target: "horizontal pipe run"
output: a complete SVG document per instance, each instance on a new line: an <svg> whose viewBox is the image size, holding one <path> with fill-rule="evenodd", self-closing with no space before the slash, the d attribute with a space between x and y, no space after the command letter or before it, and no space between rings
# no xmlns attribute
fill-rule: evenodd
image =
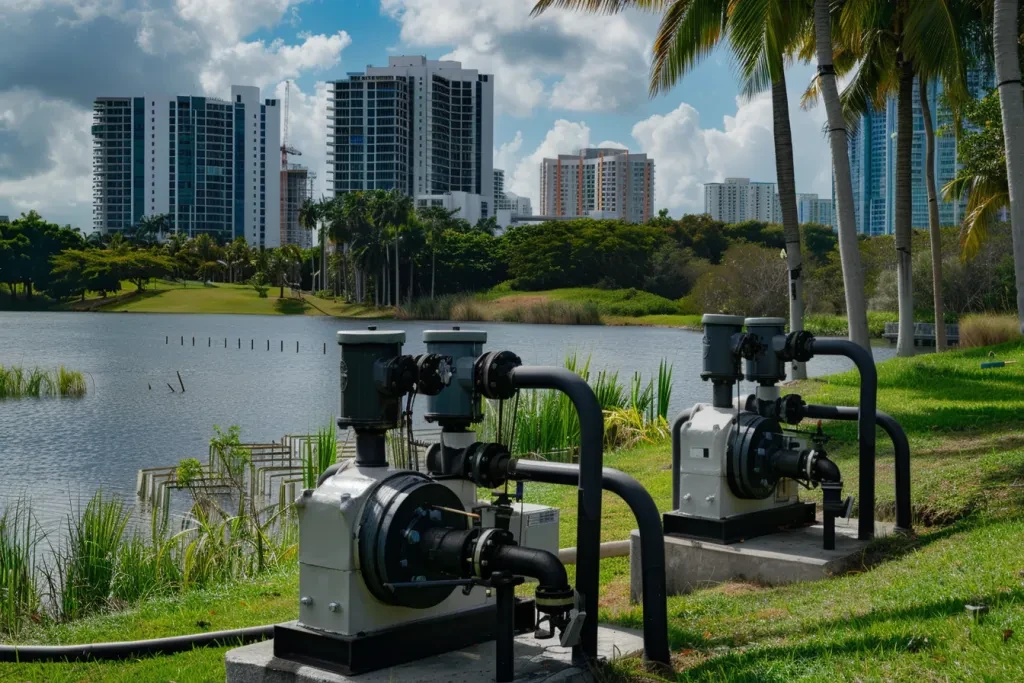
<svg viewBox="0 0 1024 683"><path fill-rule="evenodd" d="M912 528L912 508L911 503L910 464L911 459L909 442L905 432L893 417L882 411L876 409L876 422L888 435L893 443L894 451L895 494L896 506L896 530L902 532L910 532ZM807 404L804 408L805 417L812 419L827 419L853 421L858 420L859 412L856 407Z"/></svg>
<svg viewBox="0 0 1024 683"><path fill-rule="evenodd" d="M670 664L668 637L664 534L661 525L661 515L650 495L637 480L616 469L602 468L602 488L616 494L628 504L637 521L641 544L641 555L645 659L665 665ZM508 473L510 478L568 485L578 482L582 476L578 465L539 461L515 460L509 463ZM578 565L577 574L584 566Z"/></svg>
<svg viewBox="0 0 1024 683"><path fill-rule="evenodd" d="M604 559L618 557L627 557L630 553L630 540L623 540L621 541L613 541L601 543L600 548L600 558ZM566 565L575 565L577 562L577 550L575 546L559 549L558 554L559 559Z"/></svg>

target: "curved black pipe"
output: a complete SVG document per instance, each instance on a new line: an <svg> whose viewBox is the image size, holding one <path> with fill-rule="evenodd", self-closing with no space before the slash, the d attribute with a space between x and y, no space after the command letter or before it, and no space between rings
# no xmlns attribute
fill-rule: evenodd
<svg viewBox="0 0 1024 683"><path fill-rule="evenodd" d="M681 411L673 421L671 428L672 444L672 510L678 510L680 503L679 481L681 462L681 437L680 432L683 425L688 422L693 412L693 408Z"/></svg>
<svg viewBox="0 0 1024 683"><path fill-rule="evenodd" d="M567 574L564 566L555 554L541 549L510 545L502 545L495 550L492 556L492 569L505 569L519 575L536 578L541 587L558 590L569 589Z"/></svg>
<svg viewBox="0 0 1024 683"><path fill-rule="evenodd" d="M327 469L318 477L317 484L318 489L325 481L331 477L337 472L340 467L342 463L335 463L327 467Z"/></svg>
<svg viewBox="0 0 1024 683"><path fill-rule="evenodd" d="M573 648L573 662L584 665L597 659L597 622L599 587L600 534L603 456L603 414L594 392L587 382L578 375L564 368L519 366L510 371L510 382L516 389L555 389L567 396L577 410L581 430L580 463L575 479L571 482L578 485L577 560L576 588L582 599L587 616L582 628L580 643Z"/></svg>
<svg viewBox="0 0 1024 683"><path fill-rule="evenodd" d="M273 637L274 625L269 625L146 640L58 646L10 645L0 645L0 662L74 662L94 660L121 660L150 655L165 655L191 650L198 647L216 647L257 642Z"/></svg>
<svg viewBox="0 0 1024 683"><path fill-rule="evenodd" d="M813 466L814 472L817 476L817 480L823 482L841 482L841 474L837 465L832 461L824 457L819 457L814 461Z"/></svg>
<svg viewBox="0 0 1024 683"><path fill-rule="evenodd" d="M645 659L667 665L670 661L668 638L664 537L661 525L661 515L651 496L638 481L616 469L602 468L602 487L616 494L628 504L637 521L641 545L642 591ZM530 480L556 484L573 485L580 481L582 467L570 464L525 460L511 460L508 467L508 477L519 480ZM596 624L596 619L588 612L587 621ZM577 563L578 571L582 569L582 563Z"/></svg>
<svg viewBox="0 0 1024 683"><path fill-rule="evenodd" d="M909 533L912 529L912 518L910 472L910 449L908 439L903 429L895 419L883 411L875 410L876 422L890 436L894 449L894 461L896 512L896 530ZM807 418L854 421L858 419L859 413L857 407L816 405L810 404L804 406L804 413Z"/></svg>
<svg viewBox="0 0 1024 683"><path fill-rule="evenodd" d="M859 508L858 539L867 540L874 536L875 476L876 444L875 440L877 385L877 373L873 357L870 352L857 344L847 340L814 338L809 341L808 347L812 355L839 355L847 357L854 362L860 374L860 395L858 417L858 439L860 452L859 465Z"/></svg>

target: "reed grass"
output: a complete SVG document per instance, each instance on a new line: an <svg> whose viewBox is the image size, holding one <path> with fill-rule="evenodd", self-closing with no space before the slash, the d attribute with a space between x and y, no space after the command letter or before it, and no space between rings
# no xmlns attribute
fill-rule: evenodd
<svg viewBox="0 0 1024 683"><path fill-rule="evenodd" d="M496 308L493 303L476 295L464 294L420 299L396 310L395 318L407 320L437 320L466 322L481 321L495 321L515 323L545 324L602 325L599 306L595 302L581 301L550 300Z"/></svg>
<svg viewBox="0 0 1024 683"><path fill-rule="evenodd" d="M303 483L305 488L315 488L319 476L331 465L337 461L337 435L333 423L330 427L318 429L315 441L311 439L303 442Z"/></svg>
<svg viewBox="0 0 1024 683"><path fill-rule="evenodd" d="M557 461L573 461L577 457L580 443L580 428L578 415L571 401L562 393L551 391L519 392L515 399L503 403L488 401L480 438L506 444L516 457L536 457ZM605 414L605 448L619 448L658 438L669 432L666 417L671 395L672 366L664 361L660 364L658 377L645 383L639 373L633 376L628 387L621 383L617 373L601 371L591 380L590 357L583 362L574 354L565 359L563 366L589 382Z"/></svg>
<svg viewBox="0 0 1024 683"><path fill-rule="evenodd" d="M35 563L36 546L40 537L28 505L23 501L19 501L0 514L0 634L16 635L27 620L36 616L40 608L40 593L36 582Z"/></svg>
<svg viewBox="0 0 1024 683"><path fill-rule="evenodd" d="M61 617L66 618L75 618L100 609L108 605L113 593L115 570L119 564L118 555L122 552L126 526L131 513L125 509L123 501L118 498L105 498L102 491L96 493L80 515L69 515L67 519L68 542L58 559L59 575L61 579Z"/></svg>
<svg viewBox="0 0 1024 683"><path fill-rule="evenodd" d="M20 366L4 366L0 363L0 399L38 398L49 397L80 398L86 394L87 388L83 373L61 366L52 370L47 370L36 367L28 370Z"/></svg>
<svg viewBox="0 0 1024 683"><path fill-rule="evenodd" d="M1000 344L1011 341L1015 341L1021 338L1020 320L1013 315L979 314L964 316L959 323L960 339L960 348L970 348Z"/></svg>

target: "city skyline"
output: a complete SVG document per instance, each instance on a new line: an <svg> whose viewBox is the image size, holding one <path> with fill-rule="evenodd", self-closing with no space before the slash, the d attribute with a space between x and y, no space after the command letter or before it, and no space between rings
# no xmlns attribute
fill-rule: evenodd
<svg viewBox="0 0 1024 683"><path fill-rule="evenodd" d="M14 216L34 208L58 223L72 223L88 231L92 224L92 102L97 96L168 93L223 97L232 82L259 86L265 98L284 100L286 81L292 81L289 142L303 151L302 163L318 175L314 196L323 195L326 181L325 115L331 82L397 54L424 54L429 59L455 59L506 84L495 92L494 166L507 172L507 191L539 203L539 161L584 147L619 146L650 155L658 164L655 211L666 207L675 215L702 211L702 183L736 175L774 179L770 101L766 95L741 100L727 54L716 52L666 96L649 99L646 92L649 50L658 18L632 11L610 18L555 11L531 20L529 0L481 4L467 0L353 0L341 8L337 4L263 0L218 3L216 11L198 12L194 3L179 3L163 9L147 9L139 2L42 1L6 7L0 35L24 46L3 56L5 78L0 80L0 213ZM798 94L813 74L813 65L796 64L788 73L799 188L827 196L830 179L825 140L818 134L825 112L800 110ZM45 39L26 44L15 37L36 34ZM69 64L76 66L76 78L66 78Z"/></svg>

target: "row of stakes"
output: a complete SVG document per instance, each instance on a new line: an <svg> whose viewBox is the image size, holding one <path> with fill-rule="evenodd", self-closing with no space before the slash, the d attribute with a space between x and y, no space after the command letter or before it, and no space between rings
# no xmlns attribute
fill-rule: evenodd
<svg viewBox="0 0 1024 683"><path fill-rule="evenodd" d="M300 342L296 340L295 345L296 353L300 353ZM284 346L285 342L281 339L280 346L280 351L284 353ZM255 350L255 340L251 338L251 350ZM191 344L194 348L196 344L196 339L193 335ZM212 337L208 337L208 347L212 347ZM224 348L228 348L228 339L224 337ZM266 350L269 351L271 342L268 338ZM165 335L165 344L169 344L169 335ZM242 340L238 337L238 349L242 348L241 344ZM184 346L184 336L180 336L181 346ZM323 354L326 355L326 341L323 345Z"/></svg>

